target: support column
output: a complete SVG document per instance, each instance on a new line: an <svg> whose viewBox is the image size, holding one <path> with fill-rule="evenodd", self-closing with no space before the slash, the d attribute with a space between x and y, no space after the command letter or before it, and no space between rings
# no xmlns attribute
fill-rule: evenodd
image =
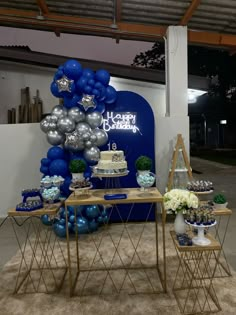
<svg viewBox="0 0 236 315"><path fill-rule="evenodd" d="M167 31L166 52L166 85L167 89L166 116L188 116L188 95L187 91L188 87L188 79L187 56L187 27L183 26L170 26Z"/></svg>

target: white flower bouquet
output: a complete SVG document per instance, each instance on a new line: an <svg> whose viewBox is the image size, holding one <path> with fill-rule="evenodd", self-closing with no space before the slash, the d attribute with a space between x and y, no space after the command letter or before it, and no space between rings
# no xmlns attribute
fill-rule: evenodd
<svg viewBox="0 0 236 315"><path fill-rule="evenodd" d="M187 190L179 189L173 189L168 192L164 194L164 206L167 211L167 212L171 213L175 213L175 214L182 211L184 214L188 209L193 208L198 208L199 201L196 195L193 193Z"/></svg>

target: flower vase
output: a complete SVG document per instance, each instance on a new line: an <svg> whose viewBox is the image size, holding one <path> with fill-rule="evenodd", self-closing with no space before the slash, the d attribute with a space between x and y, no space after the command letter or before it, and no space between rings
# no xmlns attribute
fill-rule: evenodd
<svg viewBox="0 0 236 315"><path fill-rule="evenodd" d="M186 232L186 225L184 219L183 213L182 212L178 212L175 219L174 224L174 229L177 234L182 234Z"/></svg>

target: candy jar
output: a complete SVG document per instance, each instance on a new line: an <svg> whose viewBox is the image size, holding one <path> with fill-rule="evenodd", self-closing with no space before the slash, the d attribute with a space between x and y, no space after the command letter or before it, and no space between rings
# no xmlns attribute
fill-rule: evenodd
<svg viewBox="0 0 236 315"><path fill-rule="evenodd" d="M141 188L141 191L145 191L146 189L150 187L154 184L156 179L156 175L154 173L147 171L140 171L136 174L136 179L138 184Z"/></svg>
<svg viewBox="0 0 236 315"><path fill-rule="evenodd" d="M49 188L42 188L41 194L45 202L51 205L56 201L57 201L60 195L60 189L58 187L54 186L53 186Z"/></svg>

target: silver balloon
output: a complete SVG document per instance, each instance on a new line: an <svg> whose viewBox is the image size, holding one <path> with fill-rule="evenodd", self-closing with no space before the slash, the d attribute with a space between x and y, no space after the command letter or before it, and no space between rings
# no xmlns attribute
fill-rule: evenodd
<svg viewBox="0 0 236 315"><path fill-rule="evenodd" d="M75 127L75 122L69 117L63 117L59 118L59 119L57 123L58 130L63 133L70 133L74 131Z"/></svg>
<svg viewBox="0 0 236 315"><path fill-rule="evenodd" d="M91 135L89 132L84 132L86 133L82 134L82 138L85 142L86 141L90 139Z"/></svg>
<svg viewBox="0 0 236 315"><path fill-rule="evenodd" d="M52 130L54 131L49 131L47 134L47 141L52 145L59 145L63 143L65 139L65 136L62 134L57 130Z"/></svg>
<svg viewBox="0 0 236 315"><path fill-rule="evenodd" d="M95 129L94 128L93 133L96 135L97 139L95 143L97 146L101 146L107 143L108 139L108 135L107 135L106 131L102 130L104 129L97 129L99 128Z"/></svg>
<svg viewBox="0 0 236 315"><path fill-rule="evenodd" d="M87 123L83 122L79 122L76 127L76 131L77 130L79 134L83 135L84 133L89 132L89 133L91 132L91 128Z"/></svg>
<svg viewBox="0 0 236 315"><path fill-rule="evenodd" d="M63 116L67 116L67 109L61 105L57 105L54 107L53 108L51 112L51 115L53 115L57 117L58 118L62 117Z"/></svg>
<svg viewBox="0 0 236 315"><path fill-rule="evenodd" d="M93 143L89 140L87 141L85 141L85 147L87 148L91 148L93 145Z"/></svg>
<svg viewBox="0 0 236 315"><path fill-rule="evenodd" d="M57 128L57 117L55 116L49 115L45 117L40 123L40 127L42 131L46 133L51 130L56 130Z"/></svg>
<svg viewBox="0 0 236 315"><path fill-rule="evenodd" d="M103 119L103 117L101 113L96 111L93 112L86 115L86 121L91 127L93 129L98 127L101 126Z"/></svg>
<svg viewBox="0 0 236 315"><path fill-rule="evenodd" d="M92 148L86 148L84 151L84 159L85 157L86 161L91 162L95 162L99 160L100 156L100 151L98 147L94 146L90 147Z"/></svg>
<svg viewBox="0 0 236 315"><path fill-rule="evenodd" d="M68 112L68 117L72 118L75 122L76 123L81 122L85 120L85 113L81 111L78 107L72 107Z"/></svg>
<svg viewBox="0 0 236 315"><path fill-rule="evenodd" d="M70 134L66 134L65 147L65 148L74 152L80 151L84 149L84 144L83 140L81 140L79 135L77 131L74 131L74 132Z"/></svg>
<svg viewBox="0 0 236 315"><path fill-rule="evenodd" d="M93 132L90 137L90 141L93 143L96 143L97 139L97 137Z"/></svg>

